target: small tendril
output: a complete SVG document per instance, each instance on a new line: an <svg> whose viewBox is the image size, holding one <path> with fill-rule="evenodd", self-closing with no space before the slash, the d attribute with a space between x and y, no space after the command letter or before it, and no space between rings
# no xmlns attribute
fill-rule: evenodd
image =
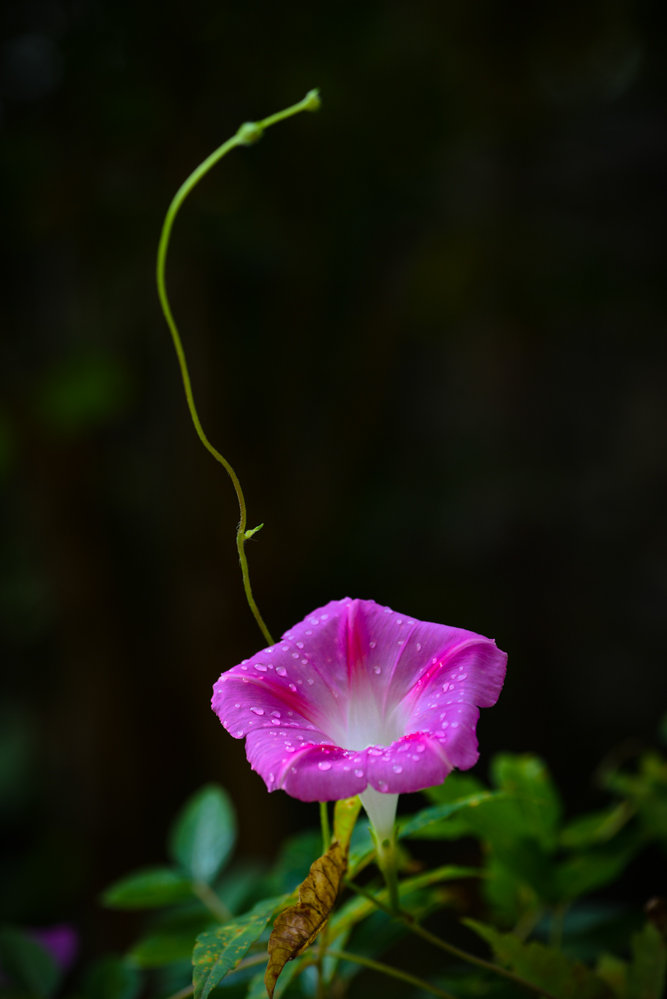
<svg viewBox="0 0 667 999"><path fill-rule="evenodd" d="M174 319L166 289L165 268L171 233L175 219L184 201L198 183L218 161L236 146L253 144L261 138L265 129L302 111L318 110L320 103L318 90L311 90L301 101L259 122L247 122L241 125L236 134L225 142L200 163L178 189L167 210L163 224L157 253L156 270L156 282L161 307L171 335L178 361L188 408L196 433L204 447L229 475L237 497L240 517L236 537L236 542L246 598L251 611L263 635L269 644L275 643L262 617L252 594L245 544L262 526L247 530L247 515L245 499L238 476L229 462L210 442L202 427L194 400L189 371L180 335Z"/></svg>

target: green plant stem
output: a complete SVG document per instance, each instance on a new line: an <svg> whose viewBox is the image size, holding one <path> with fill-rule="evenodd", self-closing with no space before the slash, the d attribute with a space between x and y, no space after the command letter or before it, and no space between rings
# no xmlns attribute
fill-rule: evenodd
<svg viewBox="0 0 667 999"><path fill-rule="evenodd" d="M365 957L344 951L332 949L328 951L329 956L361 965L382 974L405 982L417 988L431 993L444 999L457 999L453 995L417 977L385 964Z"/></svg>
<svg viewBox="0 0 667 999"><path fill-rule="evenodd" d="M202 881L195 881L192 886L192 890L195 895L218 920L223 923L231 919L233 914L209 885Z"/></svg>
<svg viewBox="0 0 667 999"><path fill-rule="evenodd" d="M521 987L547 999L557 999L553 995L544 989L531 983L500 965L477 956L461 949L443 940L424 928L409 914L399 908L395 910L382 902L369 891L346 878L345 883L353 891L369 899L378 908L402 922L411 931L436 947L465 962L472 964L508 979Z"/></svg>
<svg viewBox="0 0 667 999"><path fill-rule="evenodd" d="M169 996L168 999L185 999L194 993L194 985L188 985L174 993Z"/></svg>
<svg viewBox="0 0 667 999"><path fill-rule="evenodd" d="M246 599L253 615L264 637L270 645L275 643L261 615L254 598L250 582L248 563L245 551L245 543L259 528L248 531L246 503L238 476L229 461L212 445L203 429L195 403L187 361L181 339L172 311L167 293L165 276L166 262L172 228L177 215L185 200L200 180L230 151L240 145L247 145L258 140L266 128L305 110L315 110L319 105L318 91L310 91L303 100L256 123L245 123L238 129L237 133L212 152L188 177L178 189L167 210L163 224L157 252L156 279L158 294L163 313L171 334L179 365L187 404L196 433L203 445L216 461L222 465L232 482L239 506L239 520L236 537L236 543Z"/></svg>
<svg viewBox="0 0 667 999"><path fill-rule="evenodd" d="M319 802L320 821L322 834L322 843L323 853L326 853L331 845L331 831L328 812L328 802Z"/></svg>

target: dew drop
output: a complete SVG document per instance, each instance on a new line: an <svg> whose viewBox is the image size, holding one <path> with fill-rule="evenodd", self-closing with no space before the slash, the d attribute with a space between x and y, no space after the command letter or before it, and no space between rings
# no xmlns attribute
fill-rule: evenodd
<svg viewBox="0 0 667 999"><path fill-rule="evenodd" d="M261 707L252 706L250 710L255 714L259 716L265 715L264 714L264 709L260 708Z"/></svg>
<svg viewBox="0 0 667 999"><path fill-rule="evenodd" d="M234 705L235 708L238 709L242 706L241 705L239 702L236 702Z"/></svg>
<svg viewBox="0 0 667 999"><path fill-rule="evenodd" d="M303 649L304 647L304 643L302 642L297 642L296 644L299 649Z"/></svg>
<svg viewBox="0 0 667 999"><path fill-rule="evenodd" d="M383 792L387 791L388 787L388 785L386 781L380 780L382 781L378 781L378 790L382 791Z"/></svg>
<svg viewBox="0 0 667 999"><path fill-rule="evenodd" d="M415 747L417 753L423 753L425 750L425 746L421 743L420 743Z"/></svg>
<svg viewBox="0 0 667 999"><path fill-rule="evenodd" d="M293 659L297 659L299 658L299 654L298 652L294 652L291 654Z"/></svg>
<svg viewBox="0 0 667 999"><path fill-rule="evenodd" d="M377 643L375 642L377 641L373 640L369 642L369 646L372 650L373 649L375 648Z"/></svg>
<svg viewBox="0 0 667 999"><path fill-rule="evenodd" d="M257 663L255 667L258 671L263 673L267 671L267 669L266 665Z"/></svg>
<svg viewBox="0 0 667 999"><path fill-rule="evenodd" d="M276 666L276 671L277 675L283 677L287 675L287 671L285 667L279 666L277 668Z"/></svg>
<svg viewBox="0 0 667 999"><path fill-rule="evenodd" d="M280 718L273 718L271 719L271 723L274 725L280 725L281 723L279 719ZM276 733L271 733L274 734Z"/></svg>
<svg viewBox="0 0 667 999"><path fill-rule="evenodd" d="M297 688L295 684L293 683L289 683L289 689L294 692L298 691L297 690Z"/></svg>
<svg viewBox="0 0 667 999"><path fill-rule="evenodd" d="M457 728L459 726L459 722L458 721L453 721L451 724L452 729L453 728ZM447 723L445 723L447 722L443 723L443 728L445 727Z"/></svg>
<svg viewBox="0 0 667 999"><path fill-rule="evenodd" d="M373 668L373 672L377 675L380 675L382 671L381 666L376 666Z"/></svg>
<svg viewBox="0 0 667 999"><path fill-rule="evenodd" d="M394 764L392 768L394 773L398 774L402 773L403 769L403 767L402 766L398 764Z"/></svg>
<svg viewBox="0 0 667 999"><path fill-rule="evenodd" d="M422 644L419 642L416 643L416 648L417 652L420 652L422 649Z"/></svg>
<svg viewBox="0 0 667 999"><path fill-rule="evenodd" d="M330 762L324 761L320 761L318 764L318 769L322 771L327 771L331 769L332 765Z"/></svg>
<svg viewBox="0 0 667 999"><path fill-rule="evenodd" d="M355 768L354 771L354 775L359 778L363 777L363 770L359 768Z"/></svg>

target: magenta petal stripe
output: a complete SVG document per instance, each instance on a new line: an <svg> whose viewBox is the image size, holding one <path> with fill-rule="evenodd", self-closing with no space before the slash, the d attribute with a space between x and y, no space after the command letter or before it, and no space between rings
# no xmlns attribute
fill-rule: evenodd
<svg viewBox="0 0 667 999"><path fill-rule="evenodd" d="M236 738L246 738L247 758L271 791L279 788L302 801L334 800L359 794L370 788L392 795L440 784L453 768L467 769L478 759L476 729L480 708L494 705L505 677L506 657L491 639L466 630L417 620L370 601L346 598L321 607L285 633L279 642L222 674L214 688L212 706L225 728Z"/></svg>

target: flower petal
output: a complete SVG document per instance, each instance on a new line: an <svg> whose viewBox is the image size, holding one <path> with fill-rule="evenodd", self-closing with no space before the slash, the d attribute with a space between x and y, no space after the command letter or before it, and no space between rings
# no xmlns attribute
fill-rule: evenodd
<svg viewBox="0 0 667 999"><path fill-rule="evenodd" d="M441 784L454 766L448 755L444 744L427 732L420 732L404 736L388 747L372 747L368 749L368 778L370 786L381 792L398 794L416 791Z"/></svg>
<svg viewBox="0 0 667 999"><path fill-rule="evenodd" d="M213 707L225 727L236 738L247 737L247 758L271 790L279 788L304 801L331 800L359 794L368 787L385 794L398 794L440 784L454 767L466 769L479 758L475 730L480 706L490 706L496 702L505 676L506 658L492 640L466 630L416 620L370 601L345 599L321 607L289 631L278 642L223 674L214 686Z"/></svg>
<svg viewBox="0 0 667 999"><path fill-rule="evenodd" d="M250 731L246 743L246 753L252 768L261 775L270 791L280 788L301 801L325 801L341 799L357 795L365 789L367 784L365 751L349 752L333 744L324 733L286 729L264 729Z"/></svg>

